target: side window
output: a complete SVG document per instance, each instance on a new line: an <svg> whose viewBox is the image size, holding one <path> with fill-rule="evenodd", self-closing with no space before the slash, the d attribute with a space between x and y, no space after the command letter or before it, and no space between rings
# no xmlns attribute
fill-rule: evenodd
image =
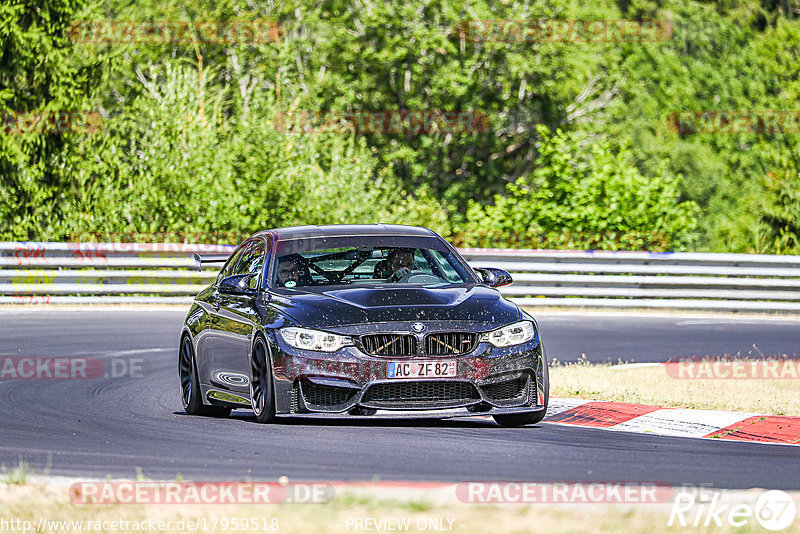
<svg viewBox="0 0 800 534"><path fill-rule="evenodd" d="M244 245L239 247L229 259L224 266L217 279L218 283L225 278L234 274L234 269L240 260L242 255L249 245Z"/></svg>
<svg viewBox="0 0 800 534"><path fill-rule="evenodd" d="M254 239L245 249L243 254L239 260L233 273L234 275L238 274L259 273L263 265L264 261L265 244L262 239Z"/></svg>

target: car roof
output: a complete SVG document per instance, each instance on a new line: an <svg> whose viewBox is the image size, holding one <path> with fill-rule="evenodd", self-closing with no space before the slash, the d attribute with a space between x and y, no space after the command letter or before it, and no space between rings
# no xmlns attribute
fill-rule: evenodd
<svg viewBox="0 0 800 534"><path fill-rule="evenodd" d="M438 237L435 233L427 228L403 225L385 224L344 225L307 225L265 230L254 235L259 236L271 235L280 241L321 237L375 236Z"/></svg>

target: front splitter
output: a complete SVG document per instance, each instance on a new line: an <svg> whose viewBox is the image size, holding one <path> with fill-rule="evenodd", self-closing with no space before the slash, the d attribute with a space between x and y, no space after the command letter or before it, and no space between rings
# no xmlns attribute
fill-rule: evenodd
<svg viewBox="0 0 800 534"><path fill-rule="evenodd" d="M470 417L482 417L498 415L541 412L547 408L541 406L536 407L496 408L487 411L477 412L472 412L465 408L434 410L378 410L372 415L352 415L346 412L337 412L333 413L319 412L284 414L277 414L278 417L329 419L356 419L365 420L388 419L444 419Z"/></svg>

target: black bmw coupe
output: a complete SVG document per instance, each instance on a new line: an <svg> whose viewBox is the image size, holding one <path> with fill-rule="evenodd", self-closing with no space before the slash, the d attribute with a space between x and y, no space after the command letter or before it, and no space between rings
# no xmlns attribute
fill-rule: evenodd
<svg viewBox="0 0 800 534"><path fill-rule="evenodd" d="M511 275L499 269L472 269L449 243L428 228L378 224L292 227L258 232L237 247L231 257L196 257L197 264L225 262L215 282L196 296L181 331L178 365L182 402L187 414L226 416L235 408L252 408L257 421L265 423L282 416L434 417L441 418L490 415L501 425L513 426L537 423L544 417L548 403L549 383L547 360L535 319L501 296L496 287L512 283Z"/></svg>

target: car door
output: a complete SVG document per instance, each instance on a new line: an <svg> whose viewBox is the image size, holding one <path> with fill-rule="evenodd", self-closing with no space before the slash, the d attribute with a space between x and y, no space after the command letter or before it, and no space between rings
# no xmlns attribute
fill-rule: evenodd
<svg viewBox="0 0 800 534"><path fill-rule="evenodd" d="M266 241L261 238L254 238L245 247L242 255L230 276L251 274L250 287L253 291L252 295L226 291L220 287L219 296L219 308L216 313L215 328L218 341L215 345L214 366L211 377L214 384L239 393L249 393L249 351L258 318L255 301L260 284L266 253Z"/></svg>
<svg viewBox="0 0 800 534"><path fill-rule="evenodd" d="M220 351L220 344L223 339L218 325L219 319L219 310L221 298L219 287L221 280L233 274L234 271L249 243L248 241L239 246L224 265L217 278L213 291L207 299L198 302L204 309L205 314L204 326L196 337L197 364L201 385L208 386L211 375L217 368L215 360L216 356Z"/></svg>

